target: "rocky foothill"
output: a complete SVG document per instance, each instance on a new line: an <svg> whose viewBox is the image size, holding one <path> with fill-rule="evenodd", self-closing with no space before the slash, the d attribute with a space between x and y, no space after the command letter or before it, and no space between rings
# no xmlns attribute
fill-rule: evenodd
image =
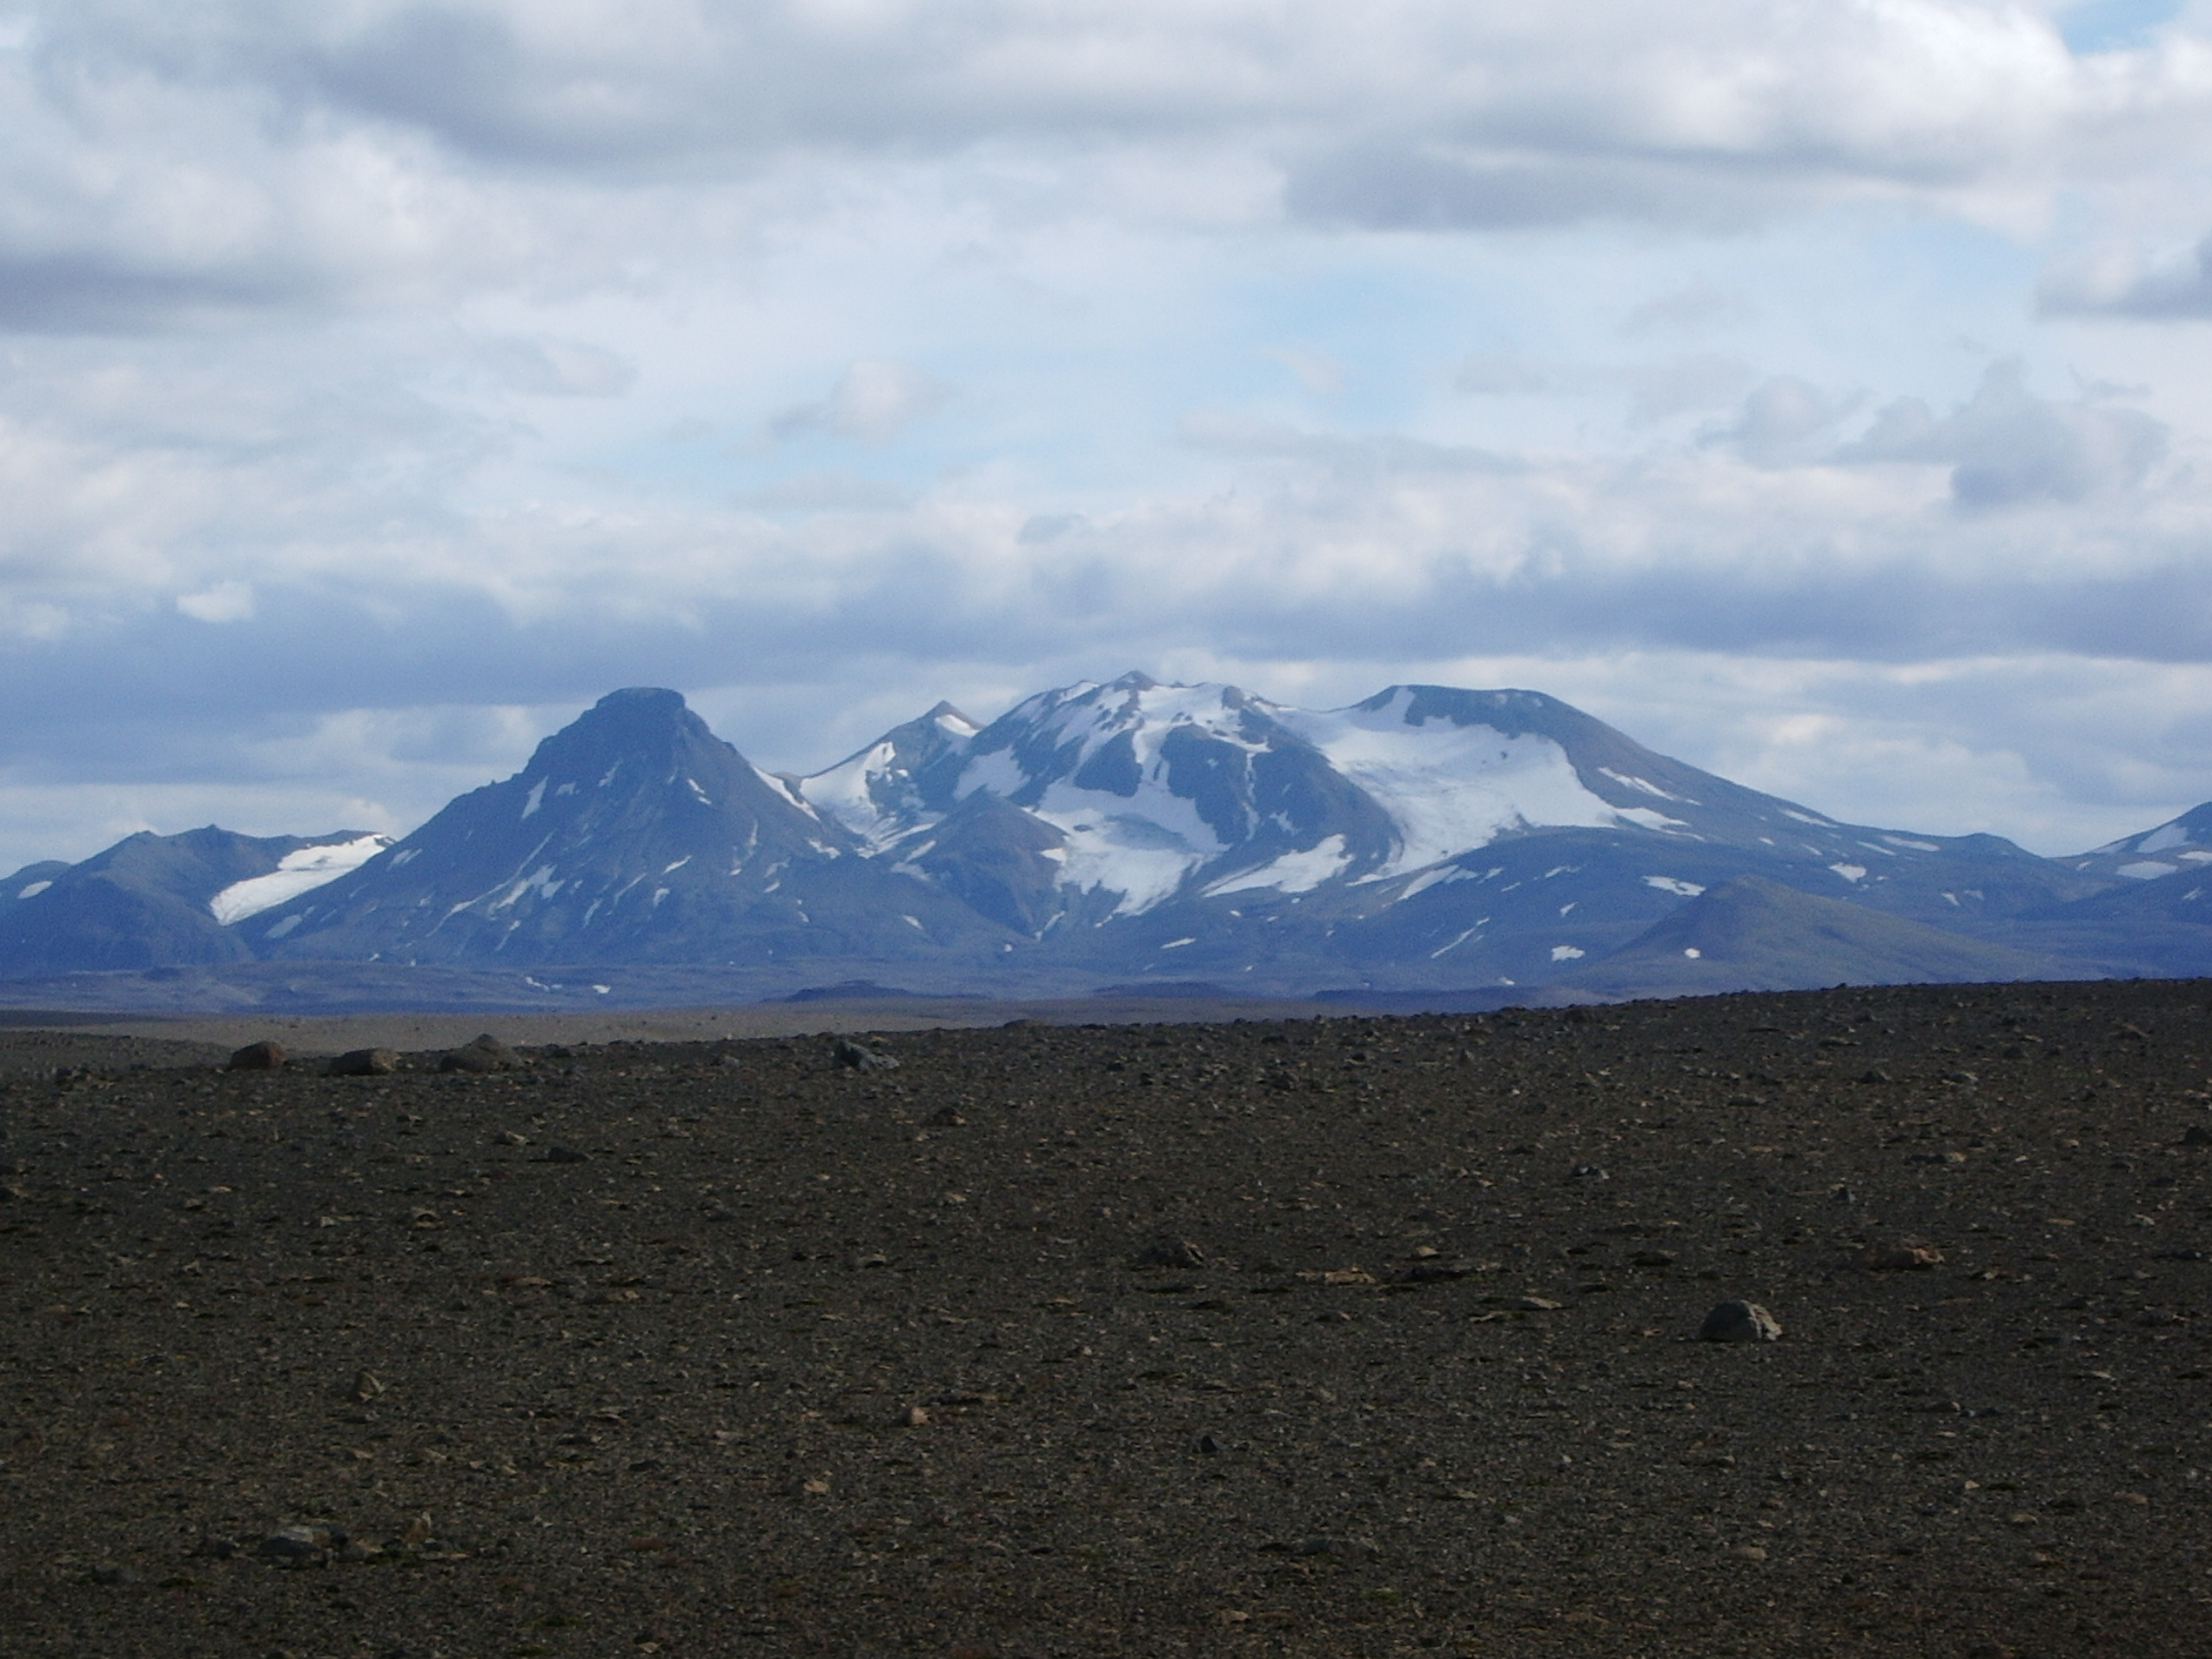
<svg viewBox="0 0 2212 1659"><path fill-rule="evenodd" d="M0 1649L11 1656L782 1656L1402 1655L2181 1656L2202 1653L2211 1591L2212 985L2137 982L1847 990L1497 1014L966 1030L650 1046L470 1046L442 1053L255 1054L17 1030L0 1044Z"/></svg>

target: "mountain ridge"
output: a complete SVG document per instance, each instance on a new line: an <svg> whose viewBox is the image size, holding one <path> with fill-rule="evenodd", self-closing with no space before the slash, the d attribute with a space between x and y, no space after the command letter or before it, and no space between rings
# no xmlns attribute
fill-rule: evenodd
<svg viewBox="0 0 2212 1659"><path fill-rule="evenodd" d="M1788 960L1811 972L1948 974L1960 964L2057 976L2212 970L2211 805L2074 859L2043 859L1996 836L1941 836L1847 823L1674 760L1546 693L1395 683L1342 709L1302 710L1224 684L1173 685L1136 673L1033 694L985 723L943 702L818 772L769 773L714 734L676 691L641 686L611 692L538 746L520 772L462 794L397 843L346 834L261 842L215 830L131 839L79 866L30 865L0 895L0 976L273 960L568 968L624 963L721 967L785 988L804 965L816 983L888 978L907 963L938 985L1212 983L1240 995L1307 995L1355 982L1377 995L1587 988L1617 995L1686 980L1654 954L1668 927L1724 907L1774 936L1738 965ZM191 879L143 876L118 909L115 868L190 868ZM1686 982L1726 978L1709 964Z"/></svg>

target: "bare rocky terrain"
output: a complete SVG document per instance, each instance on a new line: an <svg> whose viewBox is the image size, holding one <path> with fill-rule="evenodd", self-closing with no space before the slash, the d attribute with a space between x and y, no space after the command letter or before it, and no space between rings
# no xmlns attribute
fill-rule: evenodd
<svg viewBox="0 0 2212 1659"><path fill-rule="evenodd" d="M27 1656L927 1655L952 1659L1061 1655L2197 1655L2211 1601L2212 985L2180 982L1845 990L1492 1014L980 1029L647 1043L541 1040L505 1070L444 1073L425 1052L391 1076L215 1070L222 1046L59 1027L0 1035L0 1652ZM1738 1297L1771 1310L1778 1342L1698 1341L1708 1310Z"/></svg>

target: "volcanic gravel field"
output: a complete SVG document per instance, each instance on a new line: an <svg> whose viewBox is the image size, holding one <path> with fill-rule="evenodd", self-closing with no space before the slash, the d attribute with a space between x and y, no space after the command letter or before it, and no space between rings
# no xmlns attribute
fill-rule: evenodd
<svg viewBox="0 0 2212 1659"><path fill-rule="evenodd" d="M2197 1656L2212 1650L2211 985L2134 982L1833 991L1491 1015L924 1032L883 1037L527 1048L509 1071L339 1077L181 1065L194 1051L112 1039L86 1062L0 1084L0 1651L10 1656L518 1656L1618 1655ZM1779 1342L1699 1341L1708 1310L1738 1297L1771 1310ZM36 1059L58 1039L13 1031L0 1049Z"/></svg>

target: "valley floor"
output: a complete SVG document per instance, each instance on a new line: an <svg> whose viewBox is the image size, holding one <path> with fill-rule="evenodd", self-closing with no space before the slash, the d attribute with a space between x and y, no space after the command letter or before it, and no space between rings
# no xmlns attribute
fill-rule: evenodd
<svg viewBox="0 0 2212 1659"><path fill-rule="evenodd" d="M897 1067L854 1069L825 1035L569 1045L484 1075L218 1071L195 1050L108 1033L0 1032L0 1652L157 1656L1084 1655L2196 1655L2212 1602L2212 984L2180 982L1859 989L1498 1014L918 1031L864 1039ZM1783 1339L1736 1346L1694 1339L1715 1302L1740 1296L1772 1310Z"/></svg>

